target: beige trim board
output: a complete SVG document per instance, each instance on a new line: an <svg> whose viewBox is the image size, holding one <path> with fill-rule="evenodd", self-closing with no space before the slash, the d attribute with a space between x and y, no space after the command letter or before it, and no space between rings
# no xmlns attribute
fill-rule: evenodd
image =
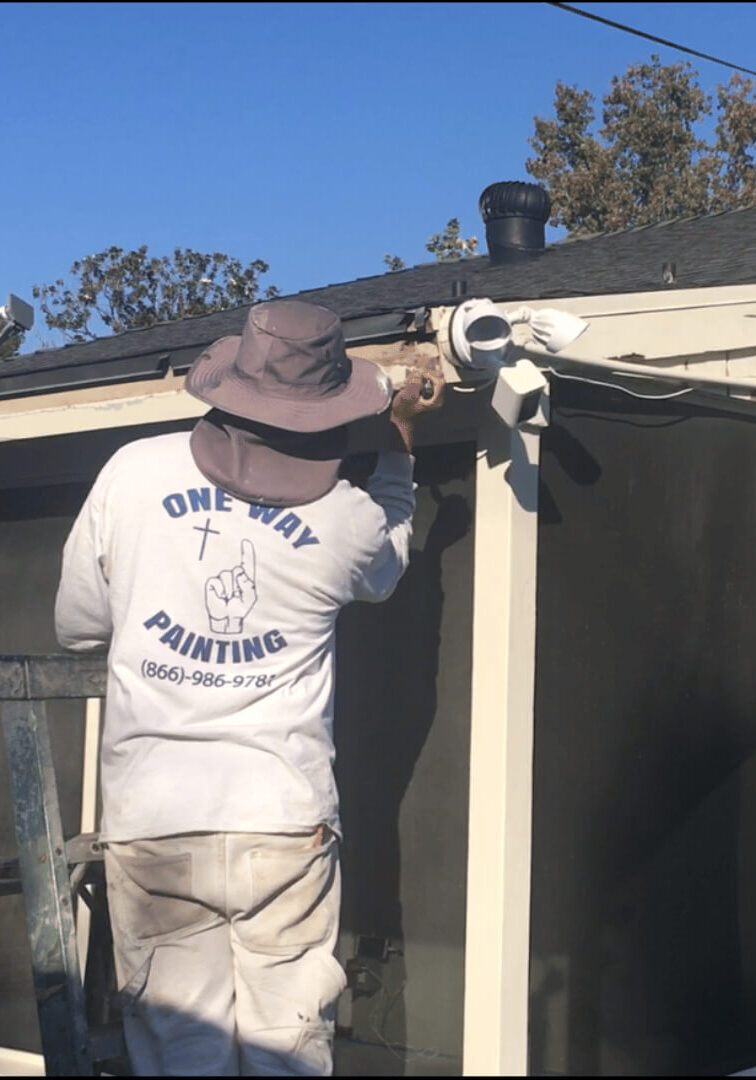
<svg viewBox="0 0 756 1080"><path fill-rule="evenodd" d="M43 1056L39 1054L8 1048L0 1047L0 1076L18 1077L23 1076L46 1076Z"/></svg>
<svg viewBox="0 0 756 1080"><path fill-rule="evenodd" d="M208 407L181 389L135 395L133 386L108 387L108 392L129 390L131 397L120 393L103 398L51 404L32 398L21 399L26 403L25 412L19 409L4 411L0 408L0 442L21 440L117 427L131 426L199 417L207 411ZM50 400L55 395L43 395ZM11 404L20 404L18 398Z"/></svg>
<svg viewBox="0 0 756 1080"><path fill-rule="evenodd" d="M711 373L724 377L756 375L756 285L581 297L552 298L547 301L524 298L496 304L503 310L513 310L524 304L534 308L557 307L592 320L572 351L590 358L637 353L649 362L671 362L684 368L706 364ZM0 442L110 428L197 418L208 408L183 390L184 378L169 370L163 378L113 384L0 400ZM378 363L398 388L413 369L442 372L447 382L459 382L460 374L448 359L448 345L444 340L452 307L440 307L433 310L434 325L440 330L438 343L405 341L355 347L349 351Z"/></svg>
<svg viewBox="0 0 756 1080"><path fill-rule="evenodd" d="M555 307L586 317L682 311L714 307L733 307L743 304L756 303L756 284L664 290L618 294L571 296L562 298L532 299L525 296L518 300L497 302L502 308L513 309L523 303L534 308Z"/></svg>
<svg viewBox="0 0 756 1080"><path fill-rule="evenodd" d="M530 898L537 515L539 434L519 431L511 434L502 424L493 423L481 438L476 483L475 552L468 871L464 1023L464 1076L521 1076L527 1074Z"/></svg>
<svg viewBox="0 0 756 1080"><path fill-rule="evenodd" d="M517 301L495 302L501 313L513 313L523 306L534 309L553 308L580 316L588 322L588 327L564 352L577 358L594 359L625 359L686 369L708 364L710 373L725 378L739 376L756 376L756 285L730 289L690 290L671 293L629 294L622 296L552 298L547 301L522 299ZM434 308L434 322L442 355L450 357L449 322L455 307ZM515 324L513 334L514 341L521 344L531 336L528 327Z"/></svg>
<svg viewBox="0 0 756 1080"><path fill-rule="evenodd" d="M188 394L184 389L185 376L175 375L170 369L163 378L100 385L79 389L73 388L52 393L36 394L0 400L0 442L35 438L117 427L122 427L197 418L208 411L209 406ZM443 374L447 383L458 381L457 369L442 359L434 342L399 342L386 345L367 345L350 348L348 353L371 360L385 371L396 389L403 385L410 371Z"/></svg>

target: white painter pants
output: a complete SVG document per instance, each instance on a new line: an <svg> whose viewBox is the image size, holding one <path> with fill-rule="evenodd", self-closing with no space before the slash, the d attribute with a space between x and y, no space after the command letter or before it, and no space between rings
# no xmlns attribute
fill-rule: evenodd
<svg viewBox="0 0 756 1080"><path fill-rule="evenodd" d="M106 845L105 862L118 984L124 1003L125 1035L135 1076L331 1075L335 1003L347 980L333 953L337 938L340 900L338 840L322 829L305 834L197 834Z"/></svg>

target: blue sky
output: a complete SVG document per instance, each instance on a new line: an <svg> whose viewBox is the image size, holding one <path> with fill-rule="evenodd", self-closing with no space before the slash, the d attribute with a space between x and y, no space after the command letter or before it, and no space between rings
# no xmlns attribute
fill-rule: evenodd
<svg viewBox="0 0 756 1080"><path fill-rule="evenodd" d="M73 260L114 244L129 249L146 243L156 256L180 247L225 252L245 261L263 257L271 267L263 281L286 293L384 272L383 254L399 254L409 266L431 260L424 242L456 215L466 236L484 237L476 203L483 188L494 180L529 179L525 167L534 115L550 116L556 79L590 89L600 99L614 75L658 52L664 64L687 59L676 52L537 2L531 3L2 3L3 59L0 72L3 155L0 248L0 303L11 291L30 301L32 286L65 277ZM756 5L739 3L585 3L578 6L750 68L756 68ZM709 93L731 73L715 64L688 56ZM23 351L61 341L39 317Z"/></svg>

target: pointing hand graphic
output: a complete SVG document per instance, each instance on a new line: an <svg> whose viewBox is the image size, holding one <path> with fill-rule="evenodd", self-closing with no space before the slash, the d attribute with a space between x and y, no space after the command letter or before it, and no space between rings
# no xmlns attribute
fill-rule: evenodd
<svg viewBox="0 0 756 1080"><path fill-rule="evenodd" d="M243 621L256 603L257 596L255 578L255 552L251 541L244 539L241 543L241 563L228 570L223 570L216 576L209 578L205 585L205 599L211 630L216 633L235 634L243 631Z"/></svg>

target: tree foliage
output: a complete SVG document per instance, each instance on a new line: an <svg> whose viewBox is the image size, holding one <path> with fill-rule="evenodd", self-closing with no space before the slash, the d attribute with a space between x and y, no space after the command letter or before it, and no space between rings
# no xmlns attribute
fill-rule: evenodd
<svg viewBox="0 0 756 1080"><path fill-rule="evenodd" d="M451 218L442 233L432 235L426 245L426 250L436 255L437 261L452 261L474 254L479 243L474 236L467 239L462 238L460 224L458 218Z"/></svg>
<svg viewBox="0 0 756 1080"><path fill-rule="evenodd" d="M268 264L258 258L245 266L238 260L221 253L205 254L189 249L175 249L172 256L152 257L144 246L128 252L115 246L77 261L71 267L71 283L60 279L51 284L34 287L33 296L41 301L40 307L50 328L60 330L69 342L87 341L103 333L103 328L116 333L195 315L200 315L254 302L260 290L259 276L269 270ZM268 287L264 295L269 298L278 294L274 287Z"/></svg>
<svg viewBox="0 0 756 1080"><path fill-rule="evenodd" d="M395 256L388 254L384 254L384 263L387 267L389 272L395 272L407 268L404 262L399 256Z"/></svg>
<svg viewBox="0 0 756 1080"><path fill-rule="evenodd" d="M536 155L525 163L529 173L548 187L552 203L551 224L566 227L571 236L613 230L747 206L756 202L756 171L753 164L756 145L756 104L753 81L734 73L728 84L717 87L716 124L708 139L701 133L713 111L711 98L703 92L689 63L663 65L655 54L649 63L631 65L623 76L613 76L609 92L602 97L602 127L595 131L595 100L590 91L556 82L553 119L535 118L535 133L529 141Z"/></svg>
<svg viewBox="0 0 756 1080"><path fill-rule="evenodd" d="M461 236L461 227L458 218L451 218L442 233L432 235L426 244L426 250L435 255L437 261L446 262L465 258L475 253L478 246L478 240L474 236L466 239ZM407 268L403 258L395 255L385 254L383 260L389 272L395 272Z"/></svg>

